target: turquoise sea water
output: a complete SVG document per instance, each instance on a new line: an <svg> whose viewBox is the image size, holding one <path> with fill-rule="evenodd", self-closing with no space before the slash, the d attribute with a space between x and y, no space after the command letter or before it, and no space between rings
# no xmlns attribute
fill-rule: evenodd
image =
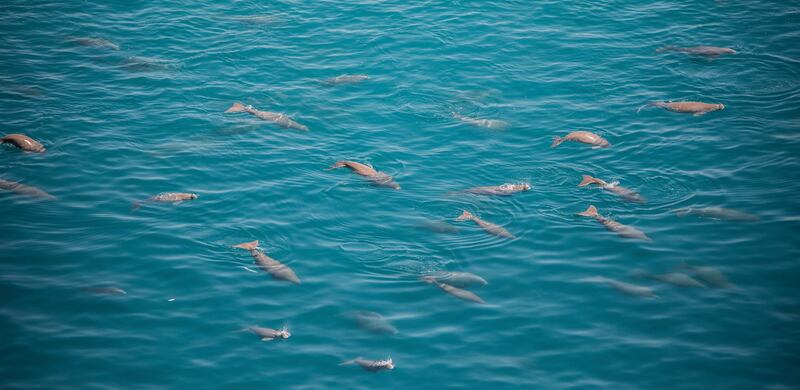
<svg viewBox="0 0 800 390"><path fill-rule="evenodd" d="M59 198L48 203L0 191L0 388L435 388L784 389L800 387L799 265L800 191L800 6L789 2L731 1L638 2L407 1L233 1L11 1L0 3L0 133L26 133L48 147L45 154L25 153L4 144L0 151L0 178L38 187ZM633 276L638 269L657 274L671 272L682 262L719 269L735 288L683 288ZM472 288L487 304L463 302L418 278L439 271L470 271L490 284ZM256 268L247 252L230 246L258 239L267 254L295 269L303 284L280 283ZM311 129L307 132L283 129L246 114L222 114L235 101L286 114ZM402 190L375 187L346 169L324 170L340 159L364 162L394 176ZM645 231L653 242L622 239L593 220L573 215L594 203L602 214ZM694 100L725 104L727 109L697 117L638 106L657 100ZM759 215L757 223L675 216L675 208L721 206ZM638 190L649 202L633 204L596 188L577 188L583 173ZM379 336L362 330L346 314L354 310L378 311L399 333ZM551 149L551 137L579 129L596 132L614 144L606 150L569 142ZM655 51L664 45L733 47L739 53L713 59ZM459 190L527 181L534 189L511 197L478 197ZM464 209L508 229L517 239L491 237L473 223L453 221ZM148 204L132 212L131 203L167 191L196 192L200 199L177 204ZM370 359L394 358L396 369L373 374L339 362L360 356ZM291 329L291 339L265 342L240 329L250 325ZM602 278L651 287L657 300L621 294ZM452 113L509 122L504 131L475 127L452 118ZM320 81L344 74L366 74L370 78L358 84L329 86ZM421 227L427 222L449 222L459 233L439 233ZM78 38L104 38L120 48L81 46ZM90 290L111 286L127 291L124 296Z"/></svg>

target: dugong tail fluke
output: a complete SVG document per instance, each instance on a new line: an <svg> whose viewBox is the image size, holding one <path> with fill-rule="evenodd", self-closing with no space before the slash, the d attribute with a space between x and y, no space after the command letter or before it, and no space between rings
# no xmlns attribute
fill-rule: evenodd
<svg viewBox="0 0 800 390"><path fill-rule="evenodd" d="M588 175L582 175L582 180L578 185L578 187L583 187L592 184L602 185L606 185L607 183L600 179L598 179Z"/></svg>
<svg viewBox="0 0 800 390"><path fill-rule="evenodd" d="M256 241L247 242L231 246L234 248L239 248L244 249L250 251L257 249L259 242L259 240L254 240Z"/></svg>
<svg viewBox="0 0 800 390"><path fill-rule="evenodd" d="M576 215L582 216L595 218L599 216L598 211L596 207L592 205L591 205L585 210L587 211L577 213Z"/></svg>
<svg viewBox="0 0 800 390"><path fill-rule="evenodd" d="M561 137L557 136L554 136L553 139L551 146L551 148L554 148L558 146L565 141L565 139Z"/></svg>
<svg viewBox="0 0 800 390"><path fill-rule="evenodd" d="M242 103L238 102L235 102L231 107L227 109L224 113L235 113L246 112L245 107Z"/></svg>

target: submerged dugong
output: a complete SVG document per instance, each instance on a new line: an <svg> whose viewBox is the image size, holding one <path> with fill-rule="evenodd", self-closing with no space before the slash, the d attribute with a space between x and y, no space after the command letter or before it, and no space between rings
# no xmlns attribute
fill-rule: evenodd
<svg viewBox="0 0 800 390"><path fill-rule="evenodd" d="M619 186L619 182L608 183L600 179L587 175L582 175L582 180L578 185L578 187L584 187L593 184L597 185L601 188L617 195L630 202L645 203L646 199L636 192L627 188Z"/></svg>
<svg viewBox="0 0 800 390"><path fill-rule="evenodd" d="M733 287L733 285L722 272L715 268L706 266L693 266L683 262L679 267L679 268L688 270L712 287L721 288L728 288Z"/></svg>
<svg viewBox="0 0 800 390"><path fill-rule="evenodd" d="M687 101L677 102L666 102L662 101L660 102L652 102L639 107L637 113L646 107L652 106L662 108L672 112L693 114L695 116L700 116L709 112L718 111L725 109L724 104L696 102Z"/></svg>
<svg viewBox="0 0 800 390"><path fill-rule="evenodd" d="M361 163L350 161L339 161L327 169L331 170L343 167L346 167L350 169L354 172L364 177L375 185L392 188L398 190L401 188L399 184L397 184L391 176L385 173L377 171L370 166Z"/></svg>
<svg viewBox="0 0 800 390"><path fill-rule="evenodd" d="M460 299L477 303L482 304L486 302L477 295L469 291L462 289L456 287L449 284L438 281L435 277L431 276L425 276L420 279L424 282L435 285L447 293L452 295Z"/></svg>
<svg viewBox="0 0 800 390"><path fill-rule="evenodd" d="M292 335L285 327L279 330L268 328L255 326L251 326L246 329L260 337L262 341L271 341L275 339L287 339Z"/></svg>
<svg viewBox="0 0 800 390"><path fill-rule="evenodd" d="M232 247L248 250L260 268L271 275L274 278L278 280L287 281L297 285L301 283L293 270L284 264L265 255L265 254L258 250L259 240L252 241L235 245Z"/></svg>
<svg viewBox="0 0 800 390"><path fill-rule="evenodd" d="M395 366L391 357L389 357L385 360L366 360L360 357L354 359L342 362L340 365L350 365L354 364L358 365L367 371L373 372L377 372L383 370L393 370Z"/></svg>
<svg viewBox="0 0 800 390"><path fill-rule="evenodd" d="M115 50L120 50L120 46L106 39L100 38L85 37L83 38L79 38L76 40L78 44L89 47L104 48Z"/></svg>
<svg viewBox="0 0 800 390"><path fill-rule="evenodd" d="M200 196L194 193L185 193L165 192L153 196L147 199L142 201L138 201L134 202L132 208L135 210L139 208L144 203L150 202L169 203L179 203L183 201L196 199Z"/></svg>
<svg viewBox="0 0 800 390"><path fill-rule="evenodd" d="M717 57L724 54L736 54L737 52L733 49L725 47L705 46L683 47L678 47L669 45L655 50L658 52L665 52L669 51L686 53L692 55L696 55L710 57Z"/></svg>
<svg viewBox="0 0 800 390"><path fill-rule="evenodd" d="M532 187L528 183L514 184L507 183L497 186L490 186L476 187L465 190L464 192L476 195L501 196L509 196L519 192L529 191Z"/></svg>
<svg viewBox="0 0 800 390"><path fill-rule="evenodd" d="M461 231L456 227L443 221L424 220L417 225L418 227L424 229L437 233L457 234Z"/></svg>
<svg viewBox="0 0 800 390"><path fill-rule="evenodd" d="M22 150L32 152L41 153L45 152L45 148L42 144L35 140L25 135L21 134L9 134L0 138L0 143L8 143L13 145Z"/></svg>
<svg viewBox="0 0 800 390"><path fill-rule="evenodd" d="M587 131L574 131L562 138L557 136L553 137L553 141L550 147L554 148L566 141L571 141L578 142L590 145L594 148L606 148L612 146L607 140L600 136Z"/></svg>
<svg viewBox="0 0 800 390"><path fill-rule="evenodd" d="M467 287L473 285L479 285L484 286L489 283L483 278L474 274L466 272L439 272L432 275L436 280L459 288Z"/></svg>
<svg viewBox="0 0 800 390"><path fill-rule="evenodd" d="M330 85L354 84L369 79L369 76L365 75L348 75L344 74L346 75L342 75L324 80L324 83Z"/></svg>
<svg viewBox="0 0 800 390"><path fill-rule="evenodd" d="M308 127L293 120L285 114L266 111L261 111L255 108L251 105L244 106L242 103L236 102L223 113L238 113L245 112L265 121L272 122L284 128L290 128L303 131L309 131Z"/></svg>
<svg viewBox="0 0 800 390"><path fill-rule="evenodd" d="M355 311L348 314L348 315L363 329L376 334L397 334L398 330L392 325L382 316L379 313L367 311Z"/></svg>
<svg viewBox="0 0 800 390"><path fill-rule="evenodd" d="M653 290L647 287L626 283L618 281L611 279L606 279L605 282L612 286L617 290L623 293L630 295L643 297L650 298L658 298L658 296L654 294Z"/></svg>
<svg viewBox="0 0 800 390"><path fill-rule="evenodd" d="M706 207L704 208L686 208L675 210L675 214L679 217L684 217L688 215L693 215L701 217L708 218L731 221L748 222L753 222L761 220L759 216L736 210L719 207Z"/></svg>
<svg viewBox="0 0 800 390"><path fill-rule="evenodd" d="M631 276L657 281L681 287L704 288L707 286L683 273L673 272L662 274L652 274L640 269L631 270Z"/></svg>
<svg viewBox="0 0 800 390"><path fill-rule="evenodd" d="M483 220L471 213L465 210L463 210L462 214L455 219L457 221L473 221L482 228L488 233L494 235L506 238L513 239L516 237L501 226L490 223Z"/></svg>
<svg viewBox="0 0 800 390"><path fill-rule="evenodd" d="M55 200L56 197L38 188L11 181L0 179L0 189L6 190L12 192L16 194L30 196L36 198L40 198L46 200Z"/></svg>
<svg viewBox="0 0 800 390"><path fill-rule="evenodd" d="M652 241L645 233L633 227L616 222L599 214L597 208L591 204L586 211L578 213L575 215L594 218L609 230L614 232L623 237L639 239L647 241Z"/></svg>
<svg viewBox="0 0 800 390"><path fill-rule="evenodd" d="M492 119L482 119L465 116L455 112L450 113L453 117L453 118L465 123L469 124L474 126L500 130L504 129L508 127L508 123L504 121L500 120Z"/></svg>

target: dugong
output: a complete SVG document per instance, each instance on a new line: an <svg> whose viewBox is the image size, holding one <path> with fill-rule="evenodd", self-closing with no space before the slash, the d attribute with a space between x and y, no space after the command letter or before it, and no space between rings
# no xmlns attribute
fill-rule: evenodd
<svg viewBox="0 0 800 390"><path fill-rule="evenodd" d="M653 280L681 287L703 288L707 287L705 285L685 274L676 272L672 272L663 274L652 274L640 269L631 271L631 276Z"/></svg>
<svg viewBox="0 0 800 390"><path fill-rule="evenodd" d="M265 255L265 254L258 250L259 240L234 245L233 248L247 249L253 257L260 268L271 275L274 279L290 282L298 286L301 282L292 269L280 262Z"/></svg>
<svg viewBox="0 0 800 390"><path fill-rule="evenodd" d="M623 237L639 239L647 241L652 241L645 233L633 227L622 224L600 215L596 207L590 204L586 211L575 214L581 216L590 217L595 219L602 224L609 230L614 232Z"/></svg>
<svg viewBox="0 0 800 390"><path fill-rule="evenodd" d="M38 188L11 181L0 179L0 189L6 190L20 195L24 195L42 199L47 200L55 200L56 197Z"/></svg>
<svg viewBox="0 0 800 390"><path fill-rule="evenodd" d="M454 220L459 221L473 221L482 228L488 233L494 235L506 238L513 239L516 237L501 226L497 225L484 221L470 212L463 210L462 214Z"/></svg>
<svg viewBox="0 0 800 390"><path fill-rule="evenodd" d="M292 334L285 328L278 330L268 328L255 326L251 326L246 329L260 337L262 341L271 341L277 339L288 339Z"/></svg>
<svg viewBox="0 0 800 390"><path fill-rule="evenodd" d="M382 316L379 313L367 311L355 311L348 314L348 315L363 329L376 334L397 334L398 330L392 325Z"/></svg>
<svg viewBox="0 0 800 390"><path fill-rule="evenodd" d="M77 43L83 46L101 48L115 50L115 51L120 50L120 46L106 39L100 38L96 38L87 37L83 38L77 38Z"/></svg>
<svg viewBox="0 0 800 390"><path fill-rule="evenodd" d="M389 357L385 360L366 360L360 357L354 359L342 362L340 365L346 365L357 364L365 370L371 372L377 372L383 370L393 370L395 366L391 357Z"/></svg>
<svg viewBox="0 0 800 390"><path fill-rule="evenodd" d="M440 282L433 276L425 276L420 279L425 283L434 284L441 289L446 292L460 299L477 303L483 304L486 302L481 298L472 292L462 289L458 288L448 284Z"/></svg>
<svg viewBox="0 0 800 390"><path fill-rule="evenodd" d="M144 203L148 202L171 203L179 203L183 201L196 199L200 196L194 193L185 193L165 192L153 196L145 200L141 201L137 201L133 203L133 210L138 209Z"/></svg>
<svg viewBox="0 0 800 390"><path fill-rule="evenodd" d="M646 107L651 106L662 108L672 112L693 114L695 116L700 116L709 112L718 111L725 109L724 104L684 101L680 102L652 102L640 107L637 111L637 113Z"/></svg>
<svg viewBox="0 0 800 390"><path fill-rule="evenodd" d="M286 128L290 128L302 131L307 131L309 130L307 126L297 123L286 115L285 114L258 110L251 105L244 106L242 103L236 102L223 113L238 113L245 112L265 121L276 123L280 126Z"/></svg>
<svg viewBox="0 0 800 390"><path fill-rule="evenodd" d="M606 279L607 283L612 286L619 291L626 294L630 295L643 297L650 298L658 298L658 296L654 294L653 290L647 287L626 283L618 281L611 279Z"/></svg>
<svg viewBox="0 0 800 390"><path fill-rule="evenodd" d="M706 266L692 266L684 262L678 267L688 270L708 284L713 287L720 288L728 288L733 287L733 285L722 272L715 268Z"/></svg>
<svg viewBox="0 0 800 390"><path fill-rule="evenodd" d="M369 76L365 75L341 75L336 77L335 77L324 80L325 84L331 85L354 84L369 79Z"/></svg>
<svg viewBox="0 0 800 390"><path fill-rule="evenodd" d="M696 55L710 57L717 57L724 54L736 54L737 52L733 49L725 47L706 46L684 47L678 47L669 45L655 50L658 52L665 52L669 51L686 53L692 55Z"/></svg>
<svg viewBox="0 0 800 390"><path fill-rule="evenodd" d="M364 177L375 185L379 186L392 188L398 190L401 188L399 184L397 184L391 176L382 172L377 171L370 166L361 163L350 161L339 161L327 169L331 170L343 167L349 168L354 172Z"/></svg>
<svg viewBox="0 0 800 390"><path fill-rule="evenodd" d="M439 272L432 275L436 280L459 288L467 287L473 285L479 285L484 286L489 283L483 278L474 274L466 272Z"/></svg>
<svg viewBox="0 0 800 390"><path fill-rule="evenodd" d="M564 137L555 136L551 145L552 149L567 141L571 141L578 142L590 145L594 148L606 148L612 146L607 140L600 136L587 131L575 131L568 134Z"/></svg>
<svg viewBox="0 0 800 390"><path fill-rule="evenodd" d="M504 121L500 120L492 119L482 119L474 118L462 115L455 112L450 113L453 117L453 118L474 126L487 128L491 129L500 130L504 129L508 127L508 123Z"/></svg>
<svg viewBox="0 0 800 390"><path fill-rule="evenodd" d="M593 184L597 185L601 188L617 195L630 202L642 203L646 202L645 198L636 192L632 190L619 186L617 182L608 183L600 179L587 175L582 175L582 180L578 185L578 187L584 187Z"/></svg>
<svg viewBox="0 0 800 390"><path fill-rule="evenodd" d="M9 143L13 145L22 150L30 152L43 153L46 149L42 144L35 140L25 135L21 134L9 134L0 138L0 143Z"/></svg>
<svg viewBox="0 0 800 390"><path fill-rule="evenodd" d="M516 193L530 190L532 188L528 183L514 184L507 183L497 186L490 186L476 187L465 190L464 192L476 195L499 196L510 196Z"/></svg>
<svg viewBox="0 0 800 390"><path fill-rule="evenodd" d="M742 222L754 222L760 220L759 216L740 211L719 207L707 207L705 208L686 208L675 210L675 214L679 217L684 217L688 215L693 215L705 218L709 218L722 220Z"/></svg>

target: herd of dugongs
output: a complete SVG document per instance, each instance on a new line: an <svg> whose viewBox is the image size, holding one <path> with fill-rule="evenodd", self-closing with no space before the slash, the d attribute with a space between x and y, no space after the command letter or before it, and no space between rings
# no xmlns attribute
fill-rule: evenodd
<svg viewBox="0 0 800 390"><path fill-rule="evenodd" d="M719 270L711 267L693 266L683 263L672 272L660 274L637 270L630 275L682 287L707 287L726 288L732 285ZM457 298L479 304L485 304L483 298L465 288L474 285L486 285L487 281L479 276L465 272L441 272L436 274L420 276L420 281L428 283ZM260 269L271 275L276 280L300 285L300 279L290 267L266 255L259 247L259 240L232 245L232 247L248 251ZM334 162L328 169L347 168L376 186L400 190L401 186L389 175L361 162L343 160ZM245 113L287 129L309 131L308 127L279 112L264 111L235 101L224 113ZM621 237L649 241L653 240L642 231L604 216L594 205L588 205L587 209L575 215L593 219ZM673 112L698 116L725 109L724 104L685 101L645 103L637 112L646 107L658 107ZM695 215L710 218L741 221L759 220L757 216L744 212L718 207L680 209L675 211L677 216ZM595 186L630 202L643 203L647 200L634 190L623 187L617 182L609 182L584 174L578 184L579 187ZM555 148L567 141L588 145L594 148L609 148L613 145L601 136L588 131L574 131L562 136L554 136L551 147ZM378 313L362 311L351 312L352 318L364 329L378 333L397 333L397 329ZM529 183L505 184L468 188L465 193L481 196L508 196L533 189ZM711 58L736 53L733 49L708 46L686 47L666 46L656 51L661 52L670 51ZM453 220L473 222L487 233L505 239L515 239L514 235L505 228L484 220L467 210ZM0 179L0 189L23 196L55 201L55 197L40 189L17 182ZM29 153L45 153L46 149L41 143L25 134L6 134L0 141ZM197 193L164 192L133 204L133 211L150 202L174 203L198 199ZM650 288L607 278L596 278L624 293L644 297L657 297ZM495 119L473 118L454 112L451 118L470 125L492 129L503 129L509 125L504 121ZM368 371L393 370L393 359L369 360L360 357L341 363L357 365ZM291 334L286 328L278 329L253 326L245 328L265 341L290 338ZM119 51L119 45L101 38L84 38L76 40L81 45ZM363 82L370 79L367 75L342 75L323 81L332 86ZM439 223L429 226L434 230L447 233L456 229L450 224ZM115 287L95 288L96 293L125 294L124 290Z"/></svg>

